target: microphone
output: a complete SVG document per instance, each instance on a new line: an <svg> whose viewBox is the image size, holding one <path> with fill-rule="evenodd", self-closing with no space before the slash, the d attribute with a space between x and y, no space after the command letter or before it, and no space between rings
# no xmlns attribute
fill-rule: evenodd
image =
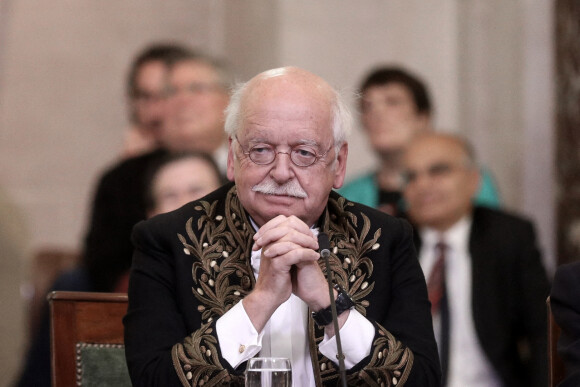
<svg viewBox="0 0 580 387"><path fill-rule="evenodd" d="M329 239L326 233L320 232L318 235L318 239L320 254L324 259L328 259L330 256L330 248Z"/></svg>
<svg viewBox="0 0 580 387"><path fill-rule="evenodd" d="M339 331L339 327L333 286L332 273L329 262L330 252L330 245L328 235L322 232L319 232L318 237L319 249L321 257L325 260L327 282L328 284L331 307L332 317L335 333L337 348L337 357L339 361L339 371L343 387L347 387L346 378L346 373L344 359Z"/></svg>

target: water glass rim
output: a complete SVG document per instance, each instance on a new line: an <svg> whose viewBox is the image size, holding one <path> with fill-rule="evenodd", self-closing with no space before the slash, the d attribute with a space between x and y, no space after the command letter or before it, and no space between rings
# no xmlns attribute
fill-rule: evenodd
<svg viewBox="0 0 580 387"><path fill-rule="evenodd" d="M286 357L253 357L248 360L246 369L251 371L251 367L255 365L256 369L274 368L279 369L284 369L291 370L292 368L290 359Z"/></svg>

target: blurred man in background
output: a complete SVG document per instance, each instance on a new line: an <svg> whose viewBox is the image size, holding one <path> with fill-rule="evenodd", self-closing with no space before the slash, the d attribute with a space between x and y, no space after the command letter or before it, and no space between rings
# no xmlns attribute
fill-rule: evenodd
<svg viewBox="0 0 580 387"><path fill-rule="evenodd" d="M131 124L125 134L122 155L126 157L133 157L153 150L159 147L161 131L165 113L167 80L169 69L175 60L186 56L188 51L185 47L174 44L154 44L147 47L135 57L129 70L127 84L127 95Z"/></svg>
<svg viewBox="0 0 580 387"><path fill-rule="evenodd" d="M211 147L204 142L207 135L215 131L223 138L223 112L228 100L225 72L210 58L182 47L153 46L136 59L129 76L129 92L135 127L141 131L150 133L159 146L148 152L120 161L104 172L99 180L92 205L92 211L81 259L77 268L62 274L50 288L53 290L92 291L110 292L114 290L121 278L130 268L133 249L130 238L133 225L147 217L146 195L149 171L170 154L187 150L206 149L213 154L223 145L214 140ZM50 346L48 304L44 303L41 324L28 352L19 386L50 386ZM164 139L173 136L172 130L180 131L189 128L189 140L186 147L180 139L173 141ZM187 119L177 120L181 125L170 125L167 120L168 114L182 114ZM172 78L173 69L179 69L179 76ZM184 112L189 110L201 113L188 115ZM166 65L166 74L161 75L163 68L162 63ZM188 77L181 77L184 67ZM156 75L148 78L147 73ZM204 107L198 110L197 105Z"/></svg>
<svg viewBox="0 0 580 387"><path fill-rule="evenodd" d="M404 194L410 219L418 230L415 237L420 262L426 278L443 373L443 386L498 387L543 386L547 384L547 330L545 302L549 289L547 278L536 243L534 227L529 221L506 212L473 205L471 200L479 185L479 170L470 146L457 136L427 133L418 136L409 144L403 158L405 185Z"/></svg>
<svg viewBox="0 0 580 387"><path fill-rule="evenodd" d="M169 153L188 151L203 151L213 156L224 172L227 152L223 124L223 112L228 102L228 82L224 69L212 59L195 52L187 52L172 61L166 83L167 97L162 127L160 133L161 148L145 154L122 161L105 172L99 181L93 203L91 216L84 248L83 264L89 275L92 288L96 291L111 291L122 273L126 272L130 267L133 248L130 239L132 227L139 221L147 217L143 194L146 190L146 173L151 166Z"/></svg>
<svg viewBox="0 0 580 387"><path fill-rule="evenodd" d="M397 67L379 67L370 72L363 81L360 87L360 104L361 122L370 144L379 160L378 168L372 172L357 178L345 185L339 192L349 199L384 211L392 215L396 215L405 208L402 202L402 155L407 145L415 136L432 130L433 106L427 87L421 79L408 71ZM480 186L473 199L479 204L494 207L499 205L499 195L488 172L483 171Z"/></svg>
<svg viewBox="0 0 580 387"><path fill-rule="evenodd" d="M165 120L161 133L161 144L170 151L187 151L194 150L206 152L214 157L223 172L225 172L227 156L226 136L224 130L224 111L229 101L228 89L229 85L227 75L222 67L214 61L197 56L192 56L177 62L173 65L169 74L167 87L168 101Z"/></svg>

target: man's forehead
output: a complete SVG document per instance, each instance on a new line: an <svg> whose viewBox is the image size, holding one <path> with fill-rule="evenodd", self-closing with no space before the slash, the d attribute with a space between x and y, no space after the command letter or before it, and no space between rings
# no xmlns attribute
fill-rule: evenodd
<svg viewBox="0 0 580 387"><path fill-rule="evenodd" d="M308 95L311 98L327 101L330 99L332 89L328 83L318 76L305 70L297 68L283 68L272 70L259 74L250 81L245 92L246 97L254 96L259 97L270 95L277 92L300 94Z"/></svg>
<svg viewBox="0 0 580 387"><path fill-rule="evenodd" d="M332 134L330 111L325 109L317 109L310 107L305 107L289 104L278 104L275 102L268 106L264 105L256 106L246 109L242 115L241 120L241 131L247 136L269 138L275 137L296 138L317 138Z"/></svg>
<svg viewBox="0 0 580 387"><path fill-rule="evenodd" d="M455 142L442 140L433 140L421 141L415 144L411 144L408 149L405 158L408 163L420 162L424 164L449 163L450 162L460 161L467 155L461 146Z"/></svg>
<svg viewBox="0 0 580 387"><path fill-rule="evenodd" d="M391 82L384 84L378 84L370 86L364 90L363 95L363 99L371 96L379 95L380 96L386 93L389 94L406 94L410 95L412 93L407 86L401 83L397 82Z"/></svg>
<svg viewBox="0 0 580 387"><path fill-rule="evenodd" d="M218 73L216 69L211 65L207 63L201 61L191 60L176 63L170 70L169 75L170 79L179 76L186 76L198 78L218 78Z"/></svg>
<svg viewBox="0 0 580 387"><path fill-rule="evenodd" d="M297 85L281 82L283 83L263 84L253 89L249 89L242 102L243 110L248 115L253 115L262 112L266 112L271 115L278 116L285 116L289 111L302 112L308 112L315 119L319 119L318 115L322 115L326 116L330 114L331 106L331 102L327 95L321 93L314 87L307 85Z"/></svg>

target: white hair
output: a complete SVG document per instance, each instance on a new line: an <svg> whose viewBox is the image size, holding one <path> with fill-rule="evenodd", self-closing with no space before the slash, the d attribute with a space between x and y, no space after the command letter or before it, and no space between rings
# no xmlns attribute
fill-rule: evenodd
<svg viewBox="0 0 580 387"><path fill-rule="evenodd" d="M348 107L342 94L329 86L334 98L331 102L332 126L335 149L337 154L350 133L353 123L352 115ZM242 124L241 102L250 82L246 82L238 84L233 88L229 104L225 111L225 131L230 137L234 137L240 128ZM269 70L261 74L261 79L266 79L287 74L289 68L286 67Z"/></svg>

